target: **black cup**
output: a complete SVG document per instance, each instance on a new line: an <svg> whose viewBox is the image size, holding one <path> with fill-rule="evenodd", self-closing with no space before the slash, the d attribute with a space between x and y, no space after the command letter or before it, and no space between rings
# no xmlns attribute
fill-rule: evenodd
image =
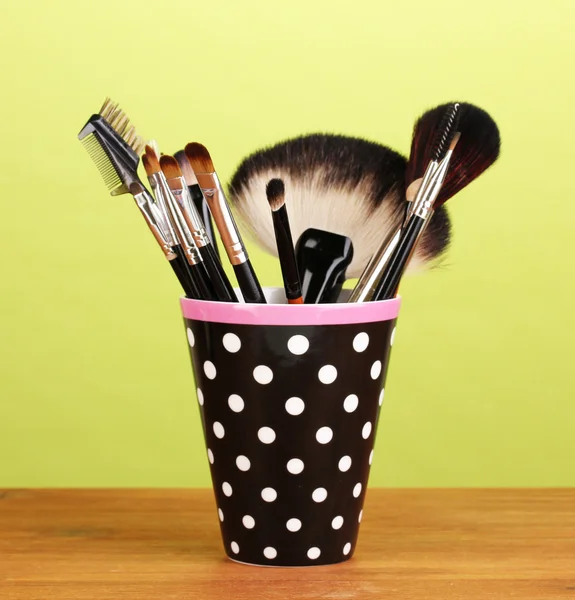
<svg viewBox="0 0 575 600"><path fill-rule="evenodd" d="M226 554L235 561L264 566L306 566L332 564L347 560L353 555L359 530L388 362L401 300L397 299L360 304L282 305L283 289L266 290L269 305L181 300L222 535Z"/></svg>

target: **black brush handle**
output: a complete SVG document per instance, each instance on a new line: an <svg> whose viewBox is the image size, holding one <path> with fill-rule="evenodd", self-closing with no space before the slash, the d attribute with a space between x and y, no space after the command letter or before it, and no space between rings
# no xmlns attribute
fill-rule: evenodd
<svg viewBox="0 0 575 600"><path fill-rule="evenodd" d="M193 299L201 299L200 292L190 274L187 263L184 257L183 251L180 245L176 245L171 248L177 256L170 261L171 266L179 281L183 289L186 296Z"/></svg>
<svg viewBox="0 0 575 600"><path fill-rule="evenodd" d="M302 290L289 222L287 211L285 205L276 211L272 211L272 217L277 247L285 293L288 300L294 300L302 297Z"/></svg>
<svg viewBox="0 0 575 600"><path fill-rule="evenodd" d="M394 298L397 292L401 278L406 269L417 243L426 224L426 219L412 215L408 222L397 246L391 256L384 272L376 288L372 300L385 300Z"/></svg>
<svg viewBox="0 0 575 600"><path fill-rule="evenodd" d="M215 293L216 300L227 302L239 302L233 288L213 247L210 243L198 249L201 255L208 275Z"/></svg>
<svg viewBox="0 0 575 600"><path fill-rule="evenodd" d="M246 262L236 265L232 265L242 294L246 303L261 303L265 304L266 300L250 261L249 258Z"/></svg>
<svg viewBox="0 0 575 600"><path fill-rule="evenodd" d="M204 300L209 300L213 301L218 299L214 288L209 276L203 260L195 265L189 265L189 269L192 278L200 294L199 299Z"/></svg>
<svg viewBox="0 0 575 600"><path fill-rule="evenodd" d="M193 202L198 212L201 217L205 227L207 236L210 240L216 255L219 259L219 253L217 245L217 237L214 232L214 228L209 207L198 184L194 184L187 187Z"/></svg>

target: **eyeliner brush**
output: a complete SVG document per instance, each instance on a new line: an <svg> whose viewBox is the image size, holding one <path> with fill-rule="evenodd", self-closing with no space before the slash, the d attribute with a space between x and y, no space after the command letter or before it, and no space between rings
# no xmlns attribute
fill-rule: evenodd
<svg viewBox="0 0 575 600"><path fill-rule="evenodd" d="M207 235L218 258L219 254L217 243L217 237L215 234L211 214L207 203L203 195L194 172L186 155L184 150L180 150L174 154L174 158L177 160L183 176L188 187L189 194L194 205L203 222Z"/></svg>
<svg viewBox="0 0 575 600"><path fill-rule="evenodd" d="M267 303L264 294L250 261L245 247L229 207L221 184L208 151L202 144L196 143L186 144L185 151L216 224L226 252L234 270L241 292L246 303Z"/></svg>
<svg viewBox="0 0 575 600"><path fill-rule="evenodd" d="M211 287L203 261L192 237L188 230L180 208L177 204L167 184L166 179L161 169L160 163L154 150L148 144L142 161L158 203L165 214L175 233L179 248L185 258L190 276L200 292L200 299L207 300L215 300L215 293Z"/></svg>
<svg viewBox="0 0 575 600"><path fill-rule="evenodd" d="M301 286L287 211L285 204L285 190L284 181L276 178L269 181L266 187L266 194L271 210L279 258L286 297L289 304L303 304L302 290Z"/></svg>
<svg viewBox="0 0 575 600"><path fill-rule="evenodd" d="M180 208L187 226L202 258L216 295L217 300L229 302L234 302L238 301L232 286L214 249L207 234L202 220L189 194L188 187L176 159L168 155L161 155L160 160L160 166L173 196ZM192 169L188 162L188 170Z"/></svg>
<svg viewBox="0 0 575 600"><path fill-rule="evenodd" d="M423 177L423 181L413 202L413 209L403 230L398 244L390 256L389 261L374 294L373 300L385 300L395 297L399 283L420 238L426 226L432 217L438 195L445 179L454 148L459 140L460 135L457 131L460 105L454 102L447 110L441 127L438 129L432 151L432 157Z"/></svg>

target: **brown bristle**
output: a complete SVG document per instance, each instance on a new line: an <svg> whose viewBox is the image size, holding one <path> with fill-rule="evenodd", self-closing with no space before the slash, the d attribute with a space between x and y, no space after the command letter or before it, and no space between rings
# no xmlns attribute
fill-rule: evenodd
<svg viewBox="0 0 575 600"><path fill-rule="evenodd" d="M497 125L488 113L482 109L469 103L459 103L457 130L460 136L454 149L446 177L434 206L438 207L456 194L474 180L497 160L500 150L500 137ZM451 104L445 104L426 112L417 122L415 126L406 177L407 184L422 176L429 162L429 147L434 137L434 132L444 116L446 108Z"/></svg>
<svg viewBox="0 0 575 600"><path fill-rule="evenodd" d="M151 174L146 171L149 175L155 173L157 173L161 171L160 163L158 159L157 155L154 149L149 145L145 145L145 157L147 157L151 171Z"/></svg>
<svg viewBox="0 0 575 600"><path fill-rule="evenodd" d="M138 156L141 155L144 149L145 143L139 135L137 135L134 127L130 122L128 117L119 107L118 103L113 102L110 98L106 99L99 112L99 113L134 151Z"/></svg>
<svg viewBox="0 0 575 600"><path fill-rule="evenodd" d="M199 143L194 142L186 145L185 149L185 153L191 165L193 170L196 174L201 173L211 173L215 172L213 162L206 147Z"/></svg>
<svg viewBox="0 0 575 600"><path fill-rule="evenodd" d="M182 173L178 164L177 160L173 157L169 155L162 155L160 158L160 166L162 171L167 179L182 178Z"/></svg>
<svg viewBox="0 0 575 600"><path fill-rule="evenodd" d="M149 158L145 153L142 157L142 162L146 173L149 178L154 172L150 164Z"/></svg>
<svg viewBox="0 0 575 600"><path fill-rule="evenodd" d="M284 182L278 178L274 178L269 181L266 187L266 194L270 207L273 212L277 211L283 207L285 203L285 189Z"/></svg>
<svg viewBox="0 0 575 600"><path fill-rule="evenodd" d="M196 185L198 181L184 150L180 150L174 154L174 158L178 161L179 166L182 172L184 178L188 186Z"/></svg>

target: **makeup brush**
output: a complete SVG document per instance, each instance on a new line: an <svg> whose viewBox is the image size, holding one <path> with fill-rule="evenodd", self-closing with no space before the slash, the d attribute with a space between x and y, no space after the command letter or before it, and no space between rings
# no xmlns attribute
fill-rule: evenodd
<svg viewBox="0 0 575 600"><path fill-rule="evenodd" d="M157 217L152 197L142 184L137 173L140 157L146 144L130 123L126 114L119 108L118 104L107 98L98 113L91 116L78 135L79 139L96 165L111 195L129 194L132 184L139 184L143 191L138 188L139 201L149 208L148 214L142 213L147 222L150 215ZM173 232L156 218L154 218L154 223L161 232L163 239L172 249L177 258L169 258L170 263L188 297L197 297L195 288L185 275L186 264L182 254L178 253L174 246Z"/></svg>
<svg viewBox="0 0 575 600"><path fill-rule="evenodd" d="M177 239L186 259L190 276L196 285L201 295L200 299L209 300L216 300L216 295L201 256L185 220L182 210L176 201L169 187L156 152L151 146L146 145L143 163L151 186L154 192L157 201L164 211L176 234Z"/></svg>
<svg viewBox="0 0 575 600"><path fill-rule="evenodd" d="M221 301L234 302L238 301L232 286L208 237L202 220L189 194L188 187L175 157L163 154L160 158L160 166L173 196L181 210L187 226L202 258L210 280L213 285L217 299ZM192 169L188 162L188 169Z"/></svg>
<svg viewBox="0 0 575 600"><path fill-rule="evenodd" d="M184 150L180 150L174 154L174 158L176 158L188 188L189 193L193 203L198 213L201 217L207 234L215 252L219 258L219 255L216 237L214 233L213 223L208 205L204 198L196 177L194 172Z"/></svg>
<svg viewBox="0 0 575 600"><path fill-rule="evenodd" d="M267 303L250 261L248 255L228 204L208 150L202 145L198 143L186 144L185 151L216 224L226 252L232 265L245 302L250 303Z"/></svg>
<svg viewBox="0 0 575 600"><path fill-rule="evenodd" d="M302 292L289 223L289 219L285 205L285 187L282 179L271 179L266 186L266 195L271 210L273 223L277 245L278 255L280 263L286 296L289 304L303 304Z"/></svg>
<svg viewBox="0 0 575 600"><path fill-rule="evenodd" d="M277 256L277 248L265 193L267 182L273 178L281 178L289 191L286 202L293 239L297 241L305 230L312 229L328 232L349 238L353 242L354 256L346 272L349 278L357 278L390 230L394 233L401 227L405 211L405 157L384 145L354 137L326 134L311 134L295 138L258 150L241 161L231 180L229 198L241 223L261 247L271 254ZM449 221L446 211L440 208L427 229L410 265L410 272L438 258L447 248L449 240ZM304 272L300 271L302 286L305 290Z"/></svg>
<svg viewBox="0 0 575 600"><path fill-rule="evenodd" d="M429 152L427 152L428 166L423 175L422 182L413 201L413 208L399 240L398 244L389 257L389 261L376 288L374 295L374 300L383 300L393 298L396 294L399 282L414 250L432 214L437 201L438 194L445 179L453 152L460 136L458 130L460 103L452 103L447 108L435 134L433 143Z"/></svg>
<svg viewBox="0 0 575 600"><path fill-rule="evenodd" d="M184 263L177 254L176 254L157 223L152 213L150 201L150 195L142 184L138 182L132 182L129 190L156 240L170 264L185 292L187 297L196 299L200 298L200 293L195 284L190 278Z"/></svg>
<svg viewBox="0 0 575 600"><path fill-rule="evenodd" d="M459 106L459 123L458 128L462 134L437 199L435 213L426 228L422 240L429 241L434 240L442 246L447 245L438 239L444 235L449 239L449 222L445 221L443 227L440 222L447 213L443 205L446 201L464 188L488 168L498 158L500 147L500 135L496 124L487 112L472 104L461 102ZM436 132L442 128L441 122L452 103L446 103L427 111L416 121L413 131L410 155L406 173L407 191L406 215L412 214L413 200L422 183L436 139ZM372 299L379 280L391 253L397 244L400 233L399 229L385 239L361 276L348 301L359 302Z"/></svg>

